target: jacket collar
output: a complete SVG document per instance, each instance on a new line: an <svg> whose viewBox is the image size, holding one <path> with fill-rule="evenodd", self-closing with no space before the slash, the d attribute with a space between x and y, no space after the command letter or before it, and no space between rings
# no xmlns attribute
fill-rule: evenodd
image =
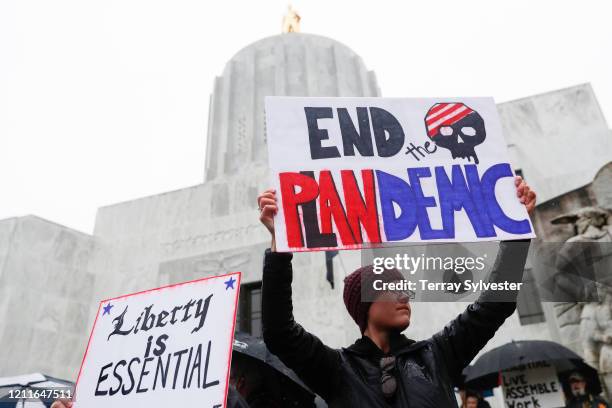
<svg viewBox="0 0 612 408"><path fill-rule="evenodd" d="M373 357L380 358L386 355L385 354L368 336L363 335L363 336L350 346L344 350L349 352L355 354L367 357ZM390 351L387 355L397 355L420 348L421 346L425 345L425 341L417 342L406 337L400 333L393 332L390 336Z"/></svg>

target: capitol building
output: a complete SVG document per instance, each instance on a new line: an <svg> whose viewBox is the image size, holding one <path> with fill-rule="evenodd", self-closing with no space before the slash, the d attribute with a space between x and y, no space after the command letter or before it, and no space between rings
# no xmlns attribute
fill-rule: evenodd
<svg viewBox="0 0 612 408"><path fill-rule="evenodd" d="M269 232L259 223L256 198L269 184L263 98L268 95L346 97L384 97L376 77L359 55L345 45L327 37L290 31L257 41L238 51L215 80L208 115L207 144L201 184L99 208L92 236L32 215L0 220L0 339L0 377L35 372L75 381L100 300L169 284L235 271L243 272L237 328L257 336L261 334L260 296L263 252L269 245ZM539 193L534 225L540 239L568 239L573 233L569 225L551 224L550 219L585 206L596 205L612 208L612 136L590 84L584 84L500 104L498 108L513 167ZM351 344L359 335L358 328L347 313L342 298L344 277L362 264L360 251L342 251L332 258L322 252L302 253L294 255L294 311L296 320L333 348ZM568 327L558 319L554 304L544 301L537 288L538 264L532 255L526 267L524 286L517 310L489 343L485 351L513 340L540 339L559 341L580 352L577 327ZM413 303L413 322L405 335L419 340L435 333L465 308L466 303ZM574 140L581 137L581 149L576 152ZM334 277L325 277L330 265Z"/></svg>

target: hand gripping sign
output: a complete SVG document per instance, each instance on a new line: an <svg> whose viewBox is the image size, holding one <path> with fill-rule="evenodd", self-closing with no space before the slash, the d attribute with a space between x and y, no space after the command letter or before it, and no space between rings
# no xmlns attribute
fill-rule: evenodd
<svg viewBox="0 0 612 408"><path fill-rule="evenodd" d="M159 288L106 300L101 302L77 380L74 401L76 408L117 407L159 407L178 406L212 408L225 407L235 319L241 273L232 273Z"/></svg>
<svg viewBox="0 0 612 408"><path fill-rule="evenodd" d="M514 171L510 163L495 104L491 98L330 98L266 97L266 127L272 183L277 192L279 211L275 223L276 243L278 251L299 251L360 248L389 243L416 242L469 242L529 238L535 236L526 210L517 197L514 182Z"/></svg>

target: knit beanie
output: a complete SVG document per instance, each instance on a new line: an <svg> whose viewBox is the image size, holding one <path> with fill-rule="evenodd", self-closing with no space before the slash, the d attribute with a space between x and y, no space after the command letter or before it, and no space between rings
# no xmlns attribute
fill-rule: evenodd
<svg viewBox="0 0 612 408"><path fill-rule="evenodd" d="M343 298L347 311L353 319L358 325L362 335L367 327L369 309L372 302L362 301L362 296L366 299L375 299L376 295L373 285L375 280L380 280L387 283L402 280L404 279L403 275L396 269L386 269L380 274L374 273L372 264L359 268L344 278L344 287Z"/></svg>

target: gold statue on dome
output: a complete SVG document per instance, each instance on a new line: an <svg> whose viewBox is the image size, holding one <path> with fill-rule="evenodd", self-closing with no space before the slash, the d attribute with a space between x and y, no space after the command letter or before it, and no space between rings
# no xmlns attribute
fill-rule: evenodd
<svg viewBox="0 0 612 408"><path fill-rule="evenodd" d="M283 17L282 28L282 32L285 33L296 32L300 32L300 22L301 18L299 14L293 9L291 5L289 5L287 14Z"/></svg>

